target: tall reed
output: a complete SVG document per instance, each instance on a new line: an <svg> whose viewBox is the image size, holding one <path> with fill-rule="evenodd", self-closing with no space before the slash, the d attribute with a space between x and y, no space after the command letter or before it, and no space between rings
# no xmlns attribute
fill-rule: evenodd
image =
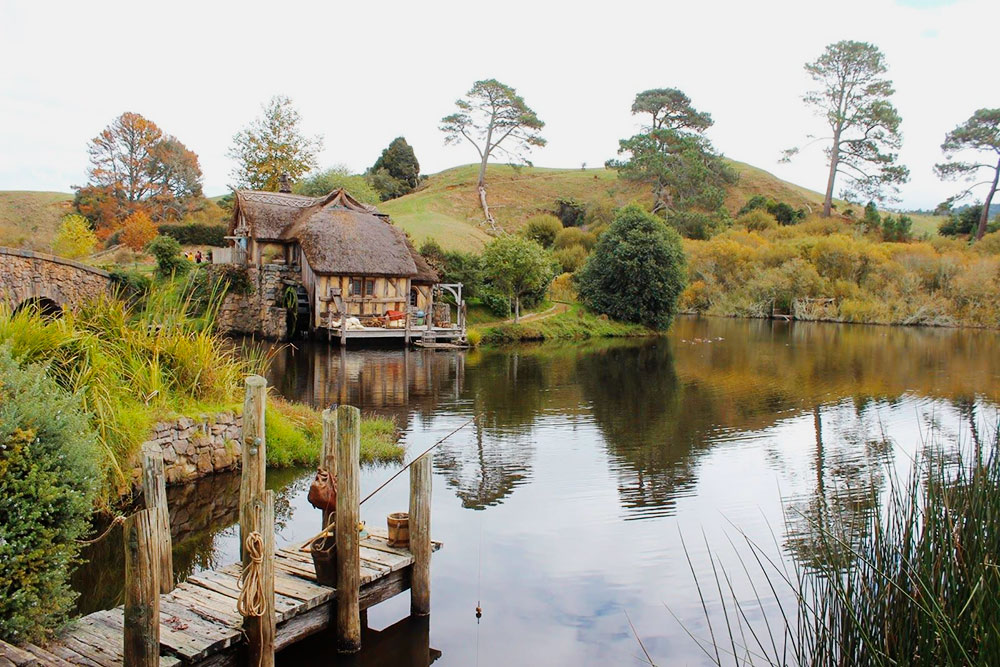
<svg viewBox="0 0 1000 667"><path fill-rule="evenodd" d="M811 520L818 557L790 569L747 538L741 557L746 576L759 569L766 581L753 606L739 601L734 589L732 574L720 568L713 554L714 585L697 584L704 598L710 585L726 611L723 631L712 630L715 640L698 640L712 662L787 665L996 665L1000 663L1000 438L996 433L969 452L926 448L907 480L888 473L888 489L871 516L850 527L829 519ZM771 606L761 600L776 598L778 611ZM711 628L707 606L705 616Z"/></svg>

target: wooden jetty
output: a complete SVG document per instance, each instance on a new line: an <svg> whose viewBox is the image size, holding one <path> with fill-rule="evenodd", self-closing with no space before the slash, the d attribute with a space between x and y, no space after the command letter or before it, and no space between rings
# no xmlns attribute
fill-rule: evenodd
<svg viewBox="0 0 1000 667"><path fill-rule="evenodd" d="M235 607L239 592L240 565L235 563L214 571L206 571L189 577L170 593L161 596L159 621L161 666L186 665L217 666L241 664L241 649L246 650L241 618ZM316 575L310 555L299 551L300 544L275 551L274 576L276 628L274 649L278 651L331 626L336 613L336 589L316 584ZM124 664L123 649L124 616L122 606L111 610L96 612L74 622L44 648L30 645L21 649L21 661L10 661L17 666L32 664L81 665L89 667L119 667ZM413 556L408 550L388 547L386 534L372 534L360 541L360 587L359 607L363 611L410 588ZM0 648L0 665L5 665L4 654ZM433 541L433 550L439 549L441 544Z"/></svg>
<svg viewBox="0 0 1000 667"><path fill-rule="evenodd" d="M242 562L193 575L174 587L169 557L163 557L161 547L169 552L169 531L164 525L166 511L161 462L150 456L143 461L147 508L125 520L126 582L125 605L97 612L72 622L43 647L29 644L18 648L0 641L0 667L46 665L98 667L173 665L212 667L244 664L273 665L275 652L328 628L336 632L330 651L353 652L361 649L366 609L410 589L412 617L426 617L430 610L430 555L442 545L430 539L431 460L426 453L410 464L410 548L390 547L387 534L377 531L359 534L358 462L360 439L360 412L345 405L335 411L323 411L323 462L341 472L337 477L338 502L336 515L337 587L320 585L306 542L275 549L273 527L273 491L264 491L264 410L266 386L262 377L248 378L243 427L243 475L241 487L241 528ZM248 605L246 588L256 595ZM434 652L428 649L427 665Z"/></svg>

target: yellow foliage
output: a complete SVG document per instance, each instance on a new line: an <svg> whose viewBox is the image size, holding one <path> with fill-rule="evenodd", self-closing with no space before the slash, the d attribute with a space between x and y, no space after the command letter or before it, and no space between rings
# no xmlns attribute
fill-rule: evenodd
<svg viewBox="0 0 1000 667"><path fill-rule="evenodd" d="M133 250L137 251L141 251L147 243L157 236L157 228L148 215L142 211L136 211L126 218L120 238L122 243Z"/></svg>
<svg viewBox="0 0 1000 667"><path fill-rule="evenodd" d="M58 255L74 259L84 257L93 253L97 243L97 238L88 221L85 217L77 214L72 214L64 217L53 245L53 252Z"/></svg>

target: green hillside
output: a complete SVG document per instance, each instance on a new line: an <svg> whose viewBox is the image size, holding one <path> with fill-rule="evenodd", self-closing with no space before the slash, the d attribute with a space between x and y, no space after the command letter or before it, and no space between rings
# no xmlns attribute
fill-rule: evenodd
<svg viewBox="0 0 1000 667"><path fill-rule="evenodd" d="M487 178L488 198L491 210L499 225L510 231L518 228L533 214L554 209L559 198L573 199L583 204L604 203L615 207L634 202L651 205L652 196L648 186L619 180L615 171L604 169L551 169L497 165L488 167ZM383 203L380 208L413 237L417 244L428 238L435 238L445 249L478 250L489 238L483 224L476 186L478 165L465 165L431 175L418 190L406 196ZM761 194L787 202L795 207L809 207L815 212L822 203L822 195L784 181L765 171L740 162L731 162L741 178L729 191L725 205L735 213L751 195Z"/></svg>
<svg viewBox="0 0 1000 667"><path fill-rule="evenodd" d="M0 246L21 247L42 251L50 250L51 245L63 217L72 211L73 195L68 193L33 191L0 191Z"/></svg>

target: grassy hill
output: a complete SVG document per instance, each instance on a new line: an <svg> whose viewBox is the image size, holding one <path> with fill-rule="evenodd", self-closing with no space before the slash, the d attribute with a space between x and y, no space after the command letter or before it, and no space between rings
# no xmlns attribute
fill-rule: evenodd
<svg viewBox="0 0 1000 667"><path fill-rule="evenodd" d="M572 199L584 204L603 203L619 206L634 202L651 206L652 196L648 185L631 183L618 179L617 172L606 169L554 169L490 165L487 174L488 197L491 210L499 225L510 231L518 229L529 216L555 209L558 198ZM435 238L445 249L478 250L490 238L483 226L476 187L478 165L465 165L431 175L417 191L403 197L383 203L380 208L413 237L418 245L427 238ZM797 208L806 207L816 211L822 202L822 195L778 178L767 172L741 162L731 162L741 178L728 192L725 205L733 212L737 211L751 195L761 194L786 202Z"/></svg>
<svg viewBox="0 0 1000 667"><path fill-rule="evenodd" d="M617 207L634 202L647 206L653 204L649 186L619 180L615 171L604 169L560 169L490 165L487 176L489 204L497 222L508 231L517 230L532 214L554 211L558 198L574 199L584 205L601 204ZM478 165L463 165L429 176L419 189L409 195L383 203L380 207L419 244L430 237L447 249L478 251L491 238L483 225L476 187ZM21 246L39 250L49 250L62 216L71 212L72 194L51 192L0 191L0 245ZM744 163L732 161L740 180L728 190L725 205L734 214L752 195L761 194L817 213L822 205L822 194L782 180L763 170ZM914 230L918 235L924 232L935 233L940 216L914 215Z"/></svg>
<svg viewBox="0 0 1000 667"><path fill-rule="evenodd" d="M49 250L64 215L72 212L73 194L54 192L24 191L0 191L0 246L21 247L42 251Z"/></svg>

